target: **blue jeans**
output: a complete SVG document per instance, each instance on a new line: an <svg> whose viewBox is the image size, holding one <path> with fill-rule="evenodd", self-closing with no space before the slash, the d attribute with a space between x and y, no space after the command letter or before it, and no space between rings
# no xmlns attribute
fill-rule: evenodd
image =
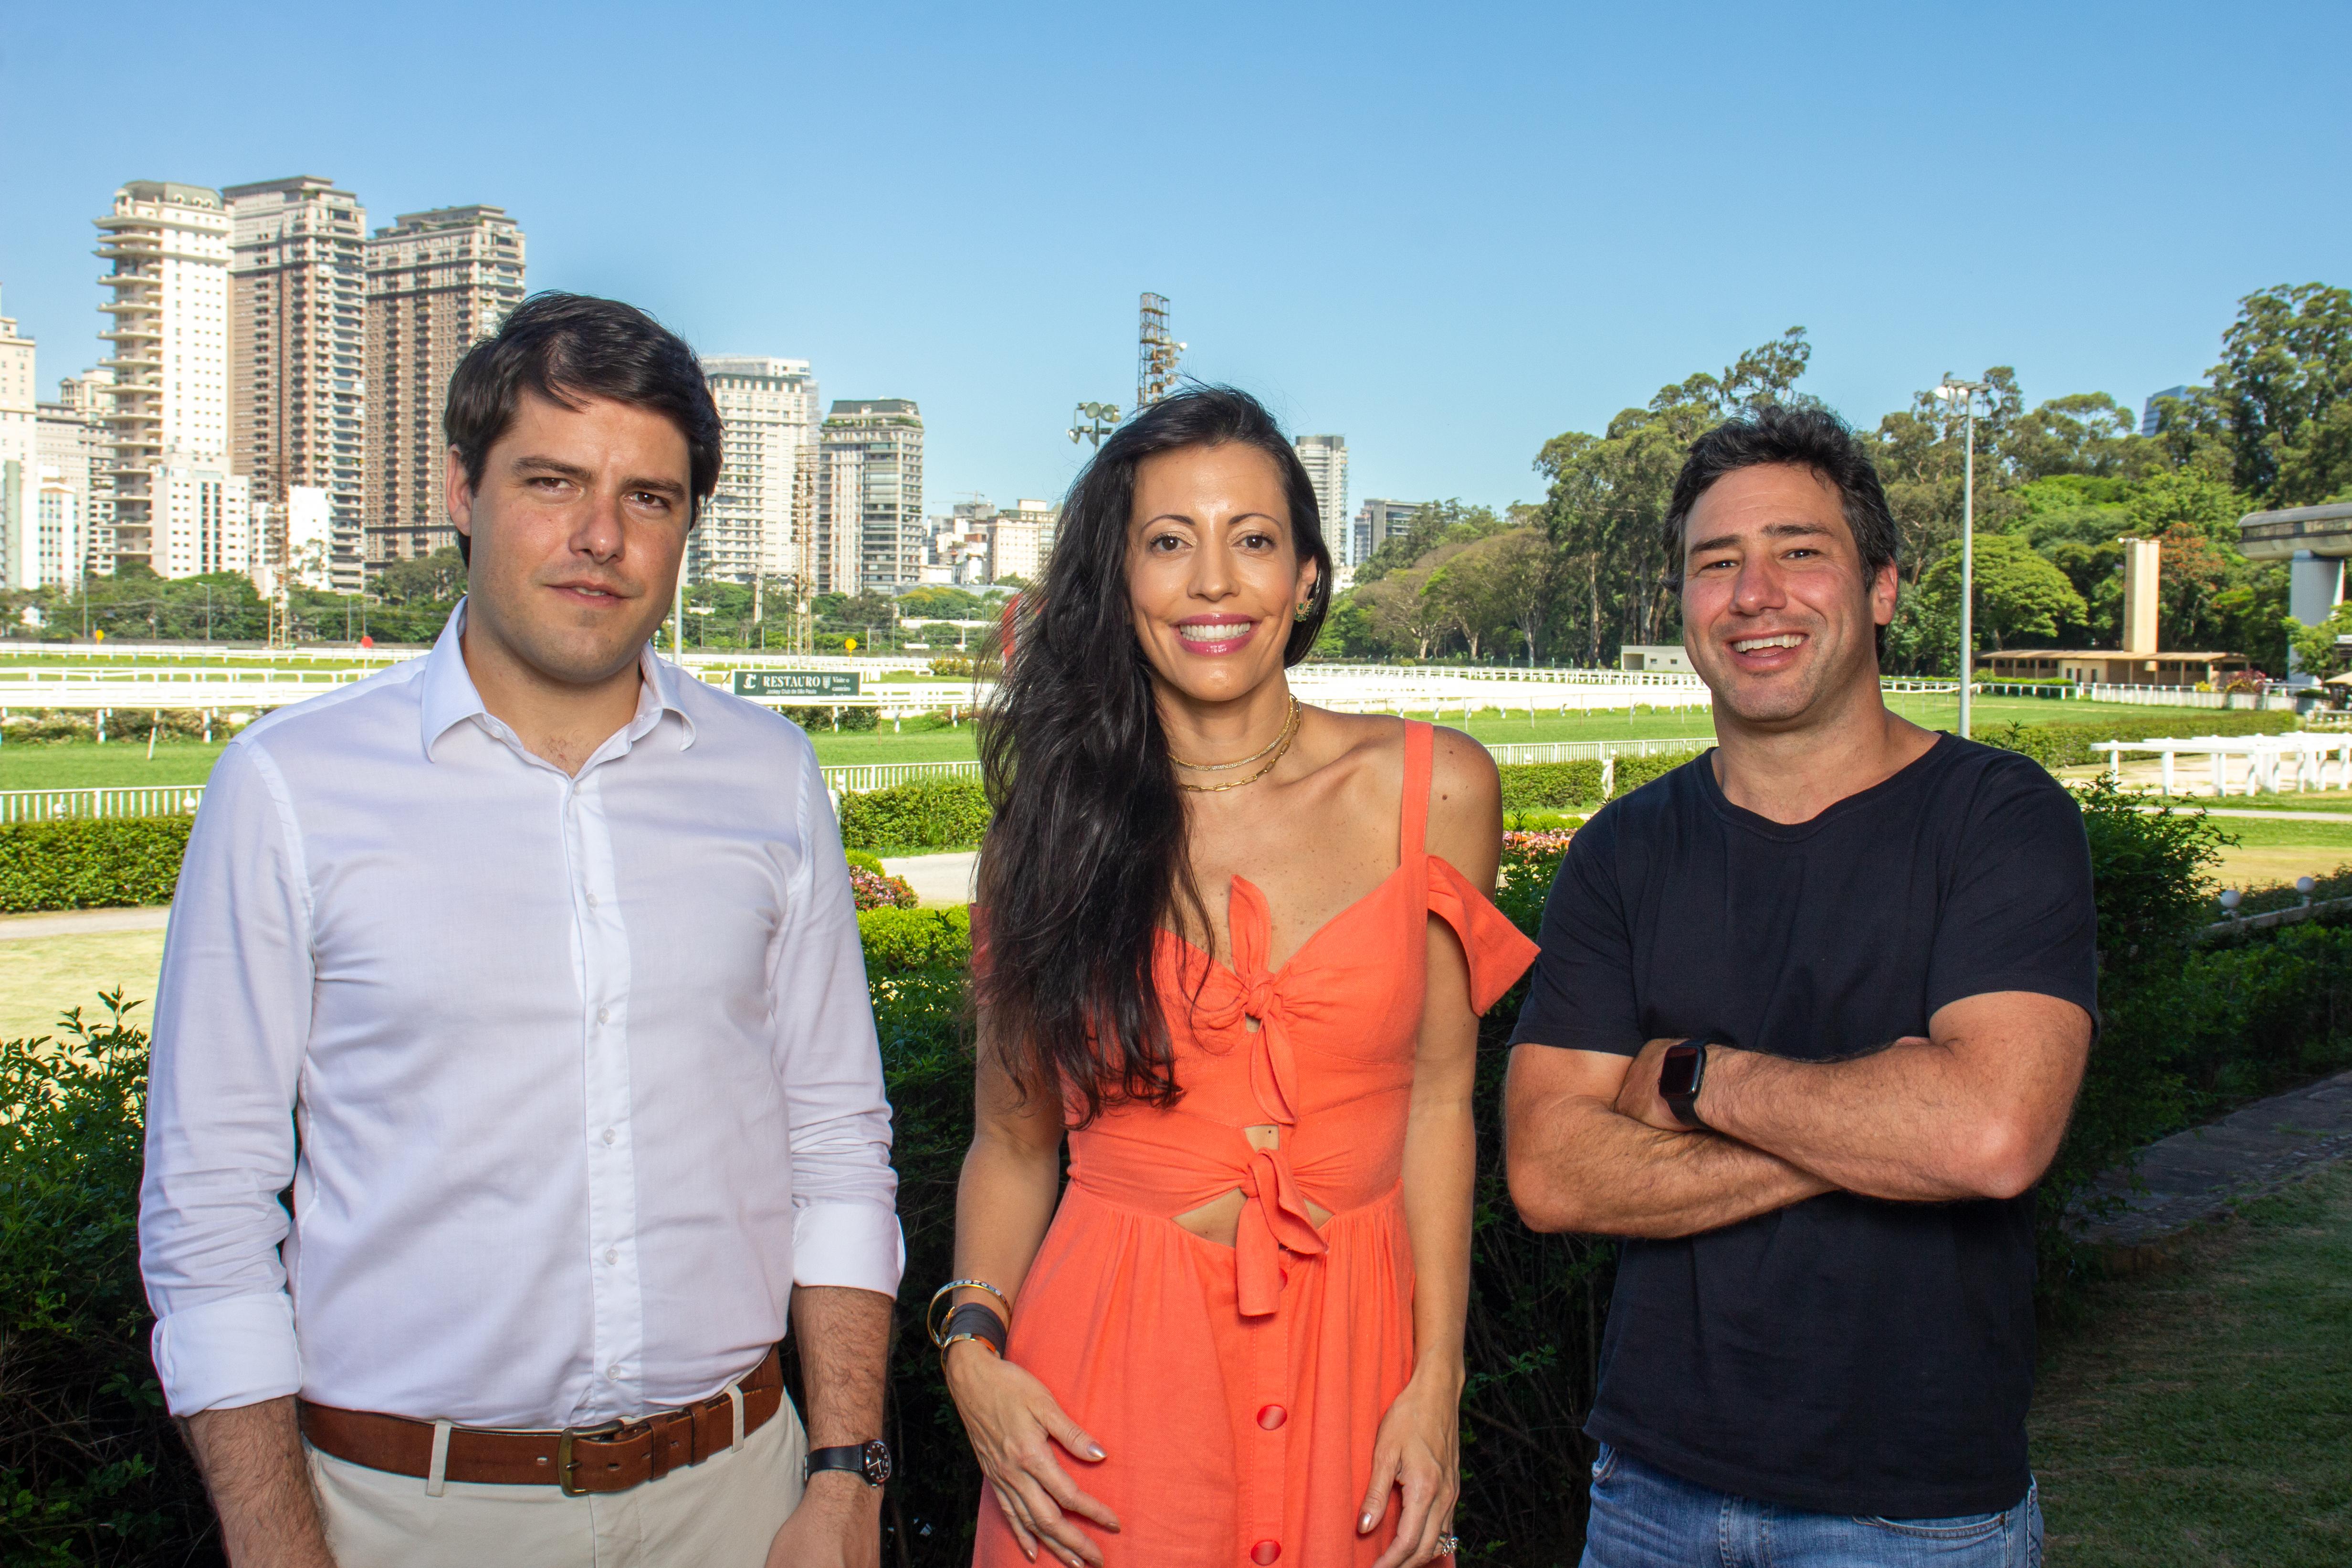
<svg viewBox="0 0 2352 1568"><path fill-rule="evenodd" d="M1582 1568L2042 1568L2042 1523L2036 1486L2015 1507L2000 1512L1937 1519L1894 1520L1810 1512L1727 1494L1682 1479L1604 1444L1593 1469L1591 1517Z"/></svg>

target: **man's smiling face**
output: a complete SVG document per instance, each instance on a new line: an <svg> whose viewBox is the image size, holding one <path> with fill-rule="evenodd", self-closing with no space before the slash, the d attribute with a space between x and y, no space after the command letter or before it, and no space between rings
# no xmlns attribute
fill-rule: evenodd
<svg viewBox="0 0 2352 1568"><path fill-rule="evenodd" d="M1867 572L1835 488L1808 468L1764 463L1735 470L1703 491L1685 522L1683 613L1686 650L1719 708L1739 721L1774 728L1799 727L1824 699L1876 678L1875 628L1892 619L1897 580L1893 563Z"/></svg>
<svg viewBox="0 0 2352 1568"><path fill-rule="evenodd" d="M561 684L590 684L608 679L635 661L668 608L691 514L689 450L683 432L663 414L606 399L583 396L576 408L525 393L509 426L487 453L479 486L469 486L456 453L448 458L450 515L469 538L468 630L484 632L541 678Z"/></svg>

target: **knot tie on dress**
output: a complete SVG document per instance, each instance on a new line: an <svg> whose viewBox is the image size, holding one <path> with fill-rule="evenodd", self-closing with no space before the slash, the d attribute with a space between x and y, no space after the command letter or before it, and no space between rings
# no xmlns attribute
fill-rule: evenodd
<svg viewBox="0 0 2352 1568"><path fill-rule="evenodd" d="M1288 1273L1287 1254L1318 1255L1328 1249L1324 1237L1313 1225L1285 1151L1278 1149L1254 1150L1244 1178L1245 1202L1236 1232L1235 1257L1238 1311L1246 1318L1275 1313Z"/></svg>

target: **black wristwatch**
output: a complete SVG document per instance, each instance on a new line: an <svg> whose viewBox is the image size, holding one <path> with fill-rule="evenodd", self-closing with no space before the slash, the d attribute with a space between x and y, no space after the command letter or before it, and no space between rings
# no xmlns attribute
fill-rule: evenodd
<svg viewBox="0 0 2352 1568"><path fill-rule="evenodd" d="M1659 1075L1659 1095L1680 1122L1692 1129L1705 1129L1706 1124L1696 1111L1696 1100L1703 1087L1709 1046L1733 1044L1717 1033L1670 1046L1664 1054Z"/></svg>
<svg viewBox="0 0 2352 1568"><path fill-rule="evenodd" d="M812 1449L804 1460L803 1483L818 1471L845 1470L857 1474L870 1487L878 1487L889 1480L894 1469L887 1442L878 1438L860 1444Z"/></svg>

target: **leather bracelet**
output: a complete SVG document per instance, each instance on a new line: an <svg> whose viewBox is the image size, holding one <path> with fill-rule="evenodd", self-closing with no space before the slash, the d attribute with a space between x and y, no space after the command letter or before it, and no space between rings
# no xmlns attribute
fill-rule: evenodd
<svg viewBox="0 0 2352 1568"><path fill-rule="evenodd" d="M976 1289L993 1296L1003 1305L1005 1317L1009 1320L1011 1302L1003 1291L989 1282L975 1279L952 1279L939 1288L930 1299L926 1310L926 1333L937 1348L944 1349L946 1330L938 1323L937 1309L941 1300L960 1289Z"/></svg>
<svg viewBox="0 0 2352 1568"><path fill-rule="evenodd" d="M984 1304L976 1302L960 1305L949 1316L937 1342L943 1355L947 1348L961 1340L972 1340L987 1343L1000 1359L1005 1357L1009 1337L1007 1326L995 1311Z"/></svg>

